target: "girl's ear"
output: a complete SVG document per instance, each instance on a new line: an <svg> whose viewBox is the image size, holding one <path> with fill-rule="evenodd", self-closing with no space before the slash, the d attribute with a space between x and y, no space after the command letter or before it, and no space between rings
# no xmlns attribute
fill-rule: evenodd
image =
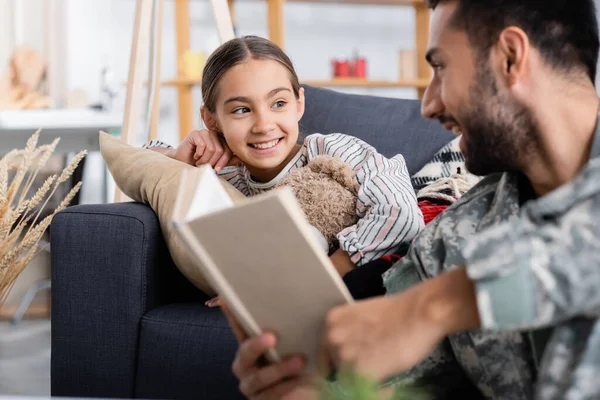
<svg viewBox="0 0 600 400"><path fill-rule="evenodd" d="M218 133L222 133L219 127L219 125L215 115L208 110L205 106L202 106L200 112L201 110L201 116L204 123L207 128L208 129Z"/></svg>
<svg viewBox="0 0 600 400"><path fill-rule="evenodd" d="M305 101L304 88L300 86L299 91L299 95L297 101L297 108L298 120L299 122L304 113L305 109Z"/></svg>

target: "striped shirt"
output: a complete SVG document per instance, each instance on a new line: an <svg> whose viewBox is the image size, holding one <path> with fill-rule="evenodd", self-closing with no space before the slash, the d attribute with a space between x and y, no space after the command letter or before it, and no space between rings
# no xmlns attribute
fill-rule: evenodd
<svg viewBox="0 0 600 400"><path fill-rule="evenodd" d="M357 138L338 133L324 135L320 134L313 134L306 137L301 148L295 156L275 178L268 182L256 182L243 164L225 168L218 174L246 196L253 196L272 189L282 178L292 170L306 166L311 160L320 155L327 155L338 158L347 164L355 171L358 198L356 207L357 223L342 230L337 236L341 249L348 253L353 263L359 266L394 252L401 243L412 239L424 226L423 216L418 206L416 197L404 159L400 154L388 159L377 152L374 147ZM160 146L171 147L159 141L148 142L144 147Z"/></svg>

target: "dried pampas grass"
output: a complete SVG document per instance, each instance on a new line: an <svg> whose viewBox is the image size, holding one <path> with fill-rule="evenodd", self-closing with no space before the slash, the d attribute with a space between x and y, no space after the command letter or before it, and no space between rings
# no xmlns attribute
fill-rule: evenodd
<svg viewBox="0 0 600 400"><path fill-rule="evenodd" d="M31 136L23 150L13 150L0 159L0 307L4 304L9 292L18 276L38 253L44 249L38 245L42 236L49 226L54 215L68 206L81 187L81 182L77 183L60 203L49 215L38 221L47 204L61 184L67 182L88 151L84 150L77 154L61 174L48 177L30 198L26 198L39 172L46 164L59 142L58 138L48 145L37 146L40 129Z"/></svg>

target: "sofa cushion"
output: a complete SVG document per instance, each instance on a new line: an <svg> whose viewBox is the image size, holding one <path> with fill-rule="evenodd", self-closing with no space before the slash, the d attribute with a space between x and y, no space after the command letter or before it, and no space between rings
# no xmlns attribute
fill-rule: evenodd
<svg viewBox="0 0 600 400"><path fill-rule="evenodd" d="M411 175L420 170L434 155L438 151L455 137L453 133L443 128L438 122L423 118L420 112L421 101L417 100L390 98L342 93L332 90L304 85L306 100L306 111L300 122L300 130L303 135L315 133L343 133L355 136L374 146L379 152L388 157L402 153Z"/></svg>
<svg viewBox="0 0 600 400"><path fill-rule="evenodd" d="M192 254L175 233L171 225L175 210L176 200L180 201L180 210L183 217L189 208L196 190L196 185L185 186L184 196L180 196L179 187L185 172L190 182L197 182L201 174L201 170L148 149L133 147L106 133L100 131L100 149L107 166L117 185L125 195L138 202L148 204L158 216L162 231L171 256L178 269L197 287L209 295L216 295L215 291L208 283L202 272L198 267ZM221 183L235 203L242 200L246 197L225 180L219 179Z"/></svg>
<svg viewBox="0 0 600 400"><path fill-rule="evenodd" d="M142 318L138 357L138 364L136 384L136 398L158 398L221 399L225 400L243 398L238 390L239 382L232 373L231 367L237 348L237 342L224 315L219 308L209 308L201 303L182 303L159 307L149 312Z"/></svg>

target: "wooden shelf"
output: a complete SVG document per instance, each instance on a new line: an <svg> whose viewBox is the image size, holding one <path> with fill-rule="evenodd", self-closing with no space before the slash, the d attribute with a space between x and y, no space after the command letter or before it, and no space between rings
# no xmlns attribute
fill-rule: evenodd
<svg viewBox="0 0 600 400"><path fill-rule="evenodd" d="M201 79L185 78L181 77L183 78L177 78L161 82L162 87L163 86L196 86L201 84Z"/></svg>
<svg viewBox="0 0 600 400"><path fill-rule="evenodd" d="M336 79L324 80L302 80L301 83L313 86L322 87L370 87L374 88L378 87L383 88L406 87L411 88L425 89L429 83L429 79L401 80L397 81L385 80L372 80L356 78L334 78ZM201 81L197 79L185 78L178 78L161 82L161 86L173 86L177 87L182 86L196 86L201 84Z"/></svg>
<svg viewBox="0 0 600 400"><path fill-rule="evenodd" d="M408 6L413 6L424 5L424 0L288 0L286 1L297 3L295 2L310 3L325 3L349 4L372 5L378 5L401 6L403 5Z"/></svg>
<svg viewBox="0 0 600 400"><path fill-rule="evenodd" d="M415 46L417 62L417 79L411 80L375 80L351 78L343 79L303 79L301 83L317 87L407 88L416 88L418 98L422 98L430 80L431 73L430 68L425 59L429 33L429 23L430 11L426 6L425 0L227 0L232 21L235 25L235 3L242 2L260 1L266 5L267 27L267 37L285 51L285 3L323 4L379 6L408 6L413 8L415 13ZM192 118L196 112L192 110L192 89L201 84L201 79L175 78L161 82L161 86L168 86L175 87L178 93L179 119L179 131L182 140L192 129ZM177 57L178 62L177 71L183 70L182 62L184 52L190 48L189 0L175 0L176 9Z"/></svg>
<svg viewBox="0 0 600 400"><path fill-rule="evenodd" d="M46 318L50 317L50 307L49 302L33 302L29 307L25 313L23 317L26 318ZM18 309L18 305L5 305L0 308L0 320L8 319L12 318Z"/></svg>
<svg viewBox="0 0 600 400"><path fill-rule="evenodd" d="M388 88L397 87L410 87L414 88L425 89L429 83L429 80L425 79L391 81L383 80L372 80L352 78L335 78L337 79L325 80L305 80L301 82L312 86L343 87L390 87Z"/></svg>
<svg viewBox="0 0 600 400"><path fill-rule="evenodd" d="M304 3L327 4L339 4L346 5L350 4L355 5L377 5L400 6L414 6L425 5L424 0L286 0L287 2L294 3ZM243 2L252 1L257 1L255 0L238 0Z"/></svg>

